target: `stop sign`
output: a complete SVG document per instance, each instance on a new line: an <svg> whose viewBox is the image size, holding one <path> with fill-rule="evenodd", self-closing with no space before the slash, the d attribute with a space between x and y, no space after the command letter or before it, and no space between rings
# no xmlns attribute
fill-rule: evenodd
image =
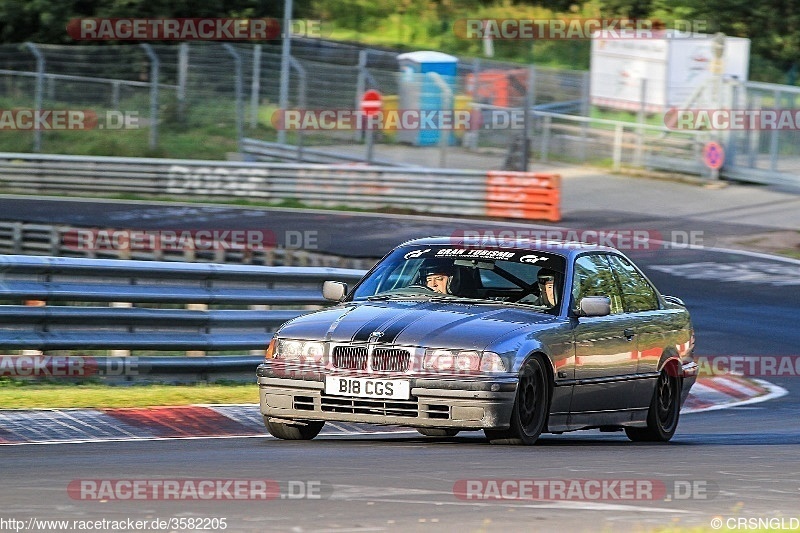
<svg viewBox="0 0 800 533"><path fill-rule="evenodd" d="M381 110L382 104L382 96L377 90L368 90L362 96L360 104L361 108L368 117L376 114Z"/></svg>

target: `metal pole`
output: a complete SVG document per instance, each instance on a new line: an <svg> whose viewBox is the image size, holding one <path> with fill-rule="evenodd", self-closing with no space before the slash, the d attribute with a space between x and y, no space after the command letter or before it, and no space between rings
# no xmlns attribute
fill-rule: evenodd
<svg viewBox="0 0 800 533"><path fill-rule="evenodd" d="M622 158L623 130L623 125L618 123L615 127L614 141L613 148L613 164L612 169L615 171L619 171L621 167Z"/></svg>
<svg viewBox="0 0 800 533"><path fill-rule="evenodd" d="M259 44L254 45L254 51L252 68L251 91L251 128L254 129L258 126L258 116L260 89L260 70L262 46Z"/></svg>
<svg viewBox="0 0 800 533"><path fill-rule="evenodd" d="M586 72L582 75L581 94L580 115L586 117L590 117L590 74ZM581 126L581 139L579 147L581 161L585 163L587 156L586 149L588 144L587 140L590 127L590 122L583 122Z"/></svg>
<svg viewBox="0 0 800 533"><path fill-rule="evenodd" d="M178 86L177 90L178 110L178 117L181 122L184 121L186 89L188 75L189 61L189 52L188 43L180 43L178 51Z"/></svg>
<svg viewBox="0 0 800 533"><path fill-rule="evenodd" d="M235 93L236 119L237 145L240 152L242 151L242 144L244 136L244 116L243 87L243 69L241 56L231 44L227 43L222 45L228 53L234 58L235 78L235 85L234 89Z"/></svg>
<svg viewBox="0 0 800 533"><path fill-rule="evenodd" d="M366 86L368 55L368 50L360 50L359 54L356 91L355 104L354 108L358 109L360 104L361 98L366 90ZM363 134L362 130L357 128L354 133L356 141L360 142Z"/></svg>
<svg viewBox="0 0 800 533"><path fill-rule="evenodd" d="M531 109L534 104L535 67L531 65L528 70L527 88L525 96L523 120L524 133L523 134L523 159L521 167L522 171L527 172L529 168L530 150Z"/></svg>
<svg viewBox="0 0 800 533"><path fill-rule="evenodd" d="M112 105L113 109L119 111L120 97L120 82L116 81L112 83Z"/></svg>
<svg viewBox="0 0 800 533"><path fill-rule="evenodd" d="M36 84L34 98L34 107L37 112L41 110L43 98L44 84L45 59L34 43L26 42L25 45L35 57L37 65L37 71ZM41 152L42 136L42 131L37 128L34 131L34 152L38 153Z"/></svg>
<svg viewBox="0 0 800 533"><path fill-rule="evenodd" d="M642 166L643 149L644 139L644 129L640 126L644 125L646 117L647 84L647 79L643 77L640 81L640 104L637 116L637 122L640 127L637 128L637 134L634 161L634 166Z"/></svg>
<svg viewBox="0 0 800 533"><path fill-rule="evenodd" d="M307 83L307 73L305 69L299 61L292 57L290 57L290 63L292 68L297 71L299 80L298 94L298 104L301 109L305 109L306 103ZM304 133L301 128L297 132L297 160L302 163L303 160Z"/></svg>
<svg viewBox="0 0 800 533"><path fill-rule="evenodd" d="M551 131L551 124L552 118L548 115L544 117L544 121L542 133L541 155L540 158L542 162L547 162L549 155L549 143Z"/></svg>
<svg viewBox="0 0 800 533"><path fill-rule="evenodd" d="M773 129L770 133L770 170L777 171L778 155L779 148L778 137L779 129ZM780 108L781 102L781 93L779 89L775 89L773 92L773 104L776 108Z"/></svg>
<svg viewBox="0 0 800 533"><path fill-rule="evenodd" d="M150 84L150 122L149 149L156 149L158 142L158 107L159 85L159 68L160 64L157 56L150 45L145 43L140 43L140 45L145 51L151 63Z"/></svg>
<svg viewBox="0 0 800 533"><path fill-rule="evenodd" d="M370 165L373 161L374 147L374 134L373 130L369 125L367 120L366 126L367 125L366 137L367 155L366 154L367 161Z"/></svg>
<svg viewBox="0 0 800 533"><path fill-rule="evenodd" d="M279 93L279 107L283 112L288 108L289 86L289 78L291 37L290 30L292 11L292 0L284 0L284 15L282 29L283 34ZM279 143L286 144L286 130L282 128L278 130L277 137Z"/></svg>

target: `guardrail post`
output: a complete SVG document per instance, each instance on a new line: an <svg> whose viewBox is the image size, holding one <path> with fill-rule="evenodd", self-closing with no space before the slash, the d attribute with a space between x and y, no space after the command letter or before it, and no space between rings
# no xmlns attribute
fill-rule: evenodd
<svg viewBox="0 0 800 533"><path fill-rule="evenodd" d="M24 243L23 228L23 223L19 222L15 222L12 226L12 254L21 254L23 247Z"/></svg>
<svg viewBox="0 0 800 533"><path fill-rule="evenodd" d="M201 303L190 303L186 305L186 310L197 311L208 311L208 305ZM186 357L201 357L207 355L206 351L194 350L190 350L186 352Z"/></svg>
<svg viewBox="0 0 800 533"><path fill-rule="evenodd" d="M26 300L24 305L31 307L42 307L46 306L46 302L42 300ZM29 356L43 355L43 351L32 349L24 349L20 351L20 355Z"/></svg>
<svg viewBox="0 0 800 533"><path fill-rule="evenodd" d="M34 107L38 112L42 108L44 84L45 58L34 43L26 42L25 46L29 49L36 59L36 81L34 97ZM33 150L37 153L41 152L42 144L42 131L38 128L34 128L34 146Z"/></svg>
<svg viewBox="0 0 800 533"><path fill-rule="evenodd" d="M267 346L262 347L264 348L251 350L250 349L249 354L253 356L264 356ZM249 309L255 311L265 311L269 310L269 306L260 304L258 305L253 305L249 306Z"/></svg>
<svg viewBox="0 0 800 533"><path fill-rule="evenodd" d="M49 253L53 256L59 256L61 252L61 228L56 226L49 226L49 233L50 249Z"/></svg>
<svg viewBox="0 0 800 533"><path fill-rule="evenodd" d="M244 104L242 95L243 89L243 69L241 56L231 44L226 43L222 46L234 58L234 79L235 83L234 87L235 95L236 119L235 117L237 137L237 145L240 153L242 150L242 144L244 136Z"/></svg>
<svg viewBox="0 0 800 533"><path fill-rule="evenodd" d="M159 86L159 77L160 63L158 57L154 52L151 46L146 43L140 43L140 45L145 51L150 61L150 124L149 147L152 151L158 146L158 108Z"/></svg>
<svg viewBox="0 0 800 533"><path fill-rule="evenodd" d="M258 119L260 88L260 73L262 46L259 44L255 44L253 52L252 72L251 81L251 99L250 103L251 111L251 119L250 126L252 130L258 127Z"/></svg>
<svg viewBox="0 0 800 533"><path fill-rule="evenodd" d="M115 357L126 357L131 355L130 350L113 349L109 351L109 355ZM115 308L133 308L133 304L130 302L111 302L108 307ZM134 328L132 326L127 329L131 332L134 332Z"/></svg>

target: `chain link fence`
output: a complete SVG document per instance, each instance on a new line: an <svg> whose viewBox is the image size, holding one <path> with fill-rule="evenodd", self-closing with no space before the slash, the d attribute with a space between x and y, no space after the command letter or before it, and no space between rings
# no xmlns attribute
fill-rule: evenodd
<svg viewBox="0 0 800 533"><path fill-rule="evenodd" d="M183 157L214 158L221 153L196 144L199 136L210 146L230 146L230 152L241 151L245 138L336 150L368 141L361 124L339 127L281 131L280 92L281 49L279 44L192 43L161 45L66 46L32 44L0 45L0 109L87 109L97 114L99 124L108 127L112 117L126 135L104 134L96 146L84 147L87 155L115 154L132 155L125 150L134 135L152 156L173 155L163 146L184 148ZM589 73L529 66L464 57L457 62L454 76L446 81L451 93L439 106L470 112L470 128L456 128L433 143L443 151L440 161L457 161L457 156L445 157L444 150L492 150L506 153L506 168L517 168L525 153L541 160L662 168L684 172L705 173L700 155L703 143L713 137L709 132L674 132L639 117L640 124L590 119ZM357 110L364 91L375 88L383 95L383 110L397 110L408 104L409 94L416 95L410 106L424 99L428 78L410 78L400 67L397 52L323 40L298 38L292 41L288 108L310 110ZM795 183L800 175L800 127L768 131L731 131L719 133L727 152L723 175L769 181L778 174ZM732 87L734 109L800 109L800 88L756 83L739 83ZM45 130L17 131L3 141L8 152L65 151L57 142L59 133ZM419 135L384 127L374 134L375 144L431 145ZM497 124L498 117L519 116L525 108L531 110L524 123ZM136 116L134 122L119 122L130 114ZM69 131L69 140L82 133Z"/></svg>

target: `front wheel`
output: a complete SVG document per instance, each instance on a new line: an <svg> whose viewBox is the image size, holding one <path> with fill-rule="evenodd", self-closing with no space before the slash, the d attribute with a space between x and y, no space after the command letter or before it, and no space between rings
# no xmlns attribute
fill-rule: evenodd
<svg viewBox="0 0 800 533"><path fill-rule="evenodd" d="M487 437L492 444L520 444L529 445L534 444L546 426L549 407L549 392L550 382L548 378L546 366L540 357L536 356L526 361L520 371L519 382L509 429L505 430L484 430Z"/></svg>
<svg viewBox="0 0 800 533"><path fill-rule="evenodd" d="M673 437L678 425L680 406L680 382L677 376L671 376L667 370L663 369L657 381L654 393L648 413L647 422L647 427L643 428L628 427L624 429L629 439L635 442L667 442Z"/></svg>
<svg viewBox="0 0 800 533"><path fill-rule="evenodd" d="M269 433L274 437L285 440L308 440L312 439L318 435L324 425L324 421L313 421L292 423L290 422L279 422L271 421L268 417L264 416L264 422Z"/></svg>

